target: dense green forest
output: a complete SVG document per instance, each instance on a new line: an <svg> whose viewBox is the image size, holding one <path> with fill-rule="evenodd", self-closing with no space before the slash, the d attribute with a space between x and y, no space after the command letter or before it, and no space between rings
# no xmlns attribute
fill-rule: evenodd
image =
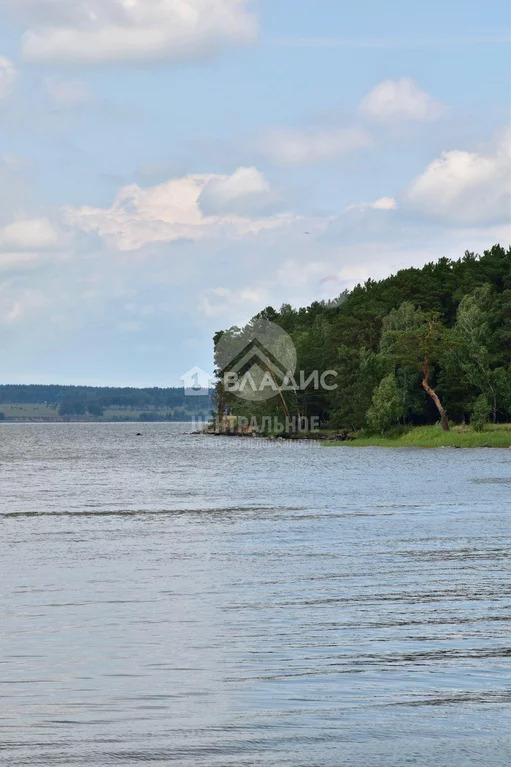
<svg viewBox="0 0 511 767"><path fill-rule="evenodd" d="M57 411L60 417L103 417L106 411L140 411L137 417L141 420L187 420L193 416L207 416L211 409L210 396L185 396L184 388L136 388L42 385L0 385L0 411L5 410L1 406L5 404L24 406L40 405Z"/></svg>
<svg viewBox="0 0 511 767"><path fill-rule="evenodd" d="M422 425L440 422L447 431L450 422L462 423L471 421L477 427L487 421L502 422L511 420L511 251L496 245L481 256L468 252L459 260L440 259L421 268L409 268L381 281L369 280L331 302L315 302L306 308L295 309L284 304L278 312L270 306L257 316L273 321L289 333L296 347L298 359L297 369L308 375L315 370L335 370L338 386L335 391L312 390L286 392L262 403L247 402L226 391L221 378L216 388L215 401L219 414L229 413L247 417L296 415L310 418L315 415L324 427L358 430L362 428L381 434L394 425L405 424ZM239 327L216 333L215 346L226 332L234 337L243 331Z"/></svg>

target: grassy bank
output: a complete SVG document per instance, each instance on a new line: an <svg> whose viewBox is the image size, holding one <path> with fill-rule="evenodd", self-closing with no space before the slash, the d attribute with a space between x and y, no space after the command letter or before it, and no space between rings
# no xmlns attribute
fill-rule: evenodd
<svg viewBox="0 0 511 767"><path fill-rule="evenodd" d="M382 447L412 447L433 448L444 447L467 448L480 448L484 447L505 448L511 448L511 424L501 424L497 425L488 425L483 432L476 432L469 426L454 426L449 432L445 432L438 426L426 426L413 428L405 432L386 436L369 435L365 432L356 433L355 439L348 442L325 442L325 446Z"/></svg>

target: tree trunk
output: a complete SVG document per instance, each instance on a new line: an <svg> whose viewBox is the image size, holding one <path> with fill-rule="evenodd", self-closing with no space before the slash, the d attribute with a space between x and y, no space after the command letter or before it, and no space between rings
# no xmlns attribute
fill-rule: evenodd
<svg viewBox="0 0 511 767"><path fill-rule="evenodd" d="M217 415L215 428L220 431L222 431L224 426L225 407L224 398L224 389L223 382L220 380L217 385L217 395L218 399L217 406Z"/></svg>
<svg viewBox="0 0 511 767"><path fill-rule="evenodd" d="M424 366L422 386L427 393L433 400L440 415L442 429L445 431L449 431L449 426L447 412L443 407L439 398L435 391L429 384L429 360L426 358Z"/></svg>
<svg viewBox="0 0 511 767"><path fill-rule="evenodd" d="M291 419L290 412L282 391L279 385L276 377L272 370L268 366L267 370L272 378L277 388L288 420L289 422Z"/></svg>

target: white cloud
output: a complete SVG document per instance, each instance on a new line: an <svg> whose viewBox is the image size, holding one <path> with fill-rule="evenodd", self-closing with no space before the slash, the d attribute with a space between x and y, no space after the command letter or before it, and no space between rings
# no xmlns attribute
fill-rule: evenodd
<svg viewBox="0 0 511 767"><path fill-rule="evenodd" d="M13 154L5 154L0 159L0 168L5 171L15 173L23 170L25 166L23 159L17 155Z"/></svg>
<svg viewBox="0 0 511 767"><path fill-rule="evenodd" d="M257 233L264 229L279 227L293 219L288 215L277 215L253 218L246 214L228 213L221 215L207 215L200 209L201 194L211 185L220 190L220 207L227 207L233 210L245 203L254 191L265 194L270 191L263 176L254 169L239 169L232 175L198 174L170 180L162 184L145 189L135 184L124 187L118 193L111 208L106 209L85 207L64 209L64 218L67 223L86 232L95 232L113 244L120 250L135 250L149 243L168 242L183 239L198 240L217 236L236 237Z"/></svg>
<svg viewBox="0 0 511 767"><path fill-rule="evenodd" d="M252 215L263 212L275 201L275 196L268 181L263 174L254 167L240 167L230 176L216 176L207 183L200 195L198 202L203 213L211 215L232 213L240 215Z"/></svg>
<svg viewBox="0 0 511 767"><path fill-rule="evenodd" d="M23 268L32 264L39 264L44 255L39 252L33 251L23 252L19 251L9 252L2 252L0 249L0 271L7 270L11 271L14 270L18 271Z"/></svg>
<svg viewBox="0 0 511 767"><path fill-rule="evenodd" d="M413 120L424 121L436 119L441 113L441 105L437 102L427 93L419 88L411 78L402 78L398 80L385 80L374 87L364 99L361 104L361 111L366 115L374 119L389 122L395 122L403 120Z"/></svg>
<svg viewBox="0 0 511 767"><path fill-rule="evenodd" d="M395 198L391 197L383 197L371 202L366 202L350 205L345 208L345 211L358 210L362 211L367 210L377 210L384 211L395 210L398 208L398 204Z"/></svg>
<svg viewBox="0 0 511 767"><path fill-rule="evenodd" d="M46 92L53 102L65 106L74 106L82 104L92 100L92 94L87 85L79 80L59 80L48 76L44 81L44 87Z"/></svg>
<svg viewBox="0 0 511 767"><path fill-rule="evenodd" d="M382 197L371 203L368 204L372 209L379 210L394 210L398 208L397 202L394 198L388 197Z"/></svg>
<svg viewBox="0 0 511 767"><path fill-rule="evenodd" d="M509 221L511 214L511 131L501 136L486 153L479 153L457 150L445 152L427 166L424 172L411 183L407 197L412 206L426 214L460 223L476 224L488 222Z"/></svg>
<svg viewBox="0 0 511 767"><path fill-rule="evenodd" d="M51 304L51 300L41 291L36 288L29 287L20 290L16 296L10 295L10 291L0 290L0 324L14 325L26 320L33 320L43 316Z"/></svg>
<svg viewBox="0 0 511 767"><path fill-rule="evenodd" d="M104 63L109 62L186 58L213 52L226 43L241 43L253 40L257 30L256 18L249 10L249 0L64 0L0 0L0 5L23 19L28 27L22 38L22 48L25 59L40 62Z"/></svg>
<svg viewBox="0 0 511 767"><path fill-rule="evenodd" d="M369 148L372 144L371 138L367 132L359 128L330 129L322 128L313 128L304 130L282 129L276 129L267 133L260 143L260 148L267 158L276 164L291 165L307 165L338 158L356 151Z"/></svg>
<svg viewBox="0 0 511 767"><path fill-rule="evenodd" d="M237 290L223 287L211 289L202 292L199 297L198 307L201 313L208 318L214 318L226 315L245 317L247 321L253 313L260 311L264 304L267 293L264 289L250 287Z"/></svg>
<svg viewBox="0 0 511 767"><path fill-rule="evenodd" d="M13 63L7 58L3 56L0 56L0 99L6 98L11 92L16 82L18 75L17 71Z"/></svg>
<svg viewBox="0 0 511 767"><path fill-rule="evenodd" d="M58 247L60 239L59 234L55 228L47 218L40 218L36 219L20 219L15 221L0 229L0 252L26 252L43 251Z"/></svg>
<svg viewBox="0 0 511 767"><path fill-rule="evenodd" d="M281 265L276 274L277 281L281 284L294 288L319 283L328 269L328 264L323 261L313 261L309 260L301 263L295 258L288 259Z"/></svg>
<svg viewBox="0 0 511 767"><path fill-rule="evenodd" d="M367 266L348 265L350 266L345 266L333 273L328 274L321 279L320 283L324 292L326 289L329 293L337 288L339 290L354 286L355 284L365 282L371 275L370 271Z"/></svg>

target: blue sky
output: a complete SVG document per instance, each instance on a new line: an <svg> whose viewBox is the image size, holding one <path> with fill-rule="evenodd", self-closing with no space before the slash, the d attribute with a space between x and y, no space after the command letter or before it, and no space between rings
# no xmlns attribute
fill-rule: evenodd
<svg viewBox="0 0 511 767"><path fill-rule="evenodd" d="M402 267L510 242L510 132L509 2L402 2L317 0L0 0L0 381L178 386L180 376L194 365L211 369L213 331L245 321L263 307L332 297L368 277L383 277Z"/></svg>

